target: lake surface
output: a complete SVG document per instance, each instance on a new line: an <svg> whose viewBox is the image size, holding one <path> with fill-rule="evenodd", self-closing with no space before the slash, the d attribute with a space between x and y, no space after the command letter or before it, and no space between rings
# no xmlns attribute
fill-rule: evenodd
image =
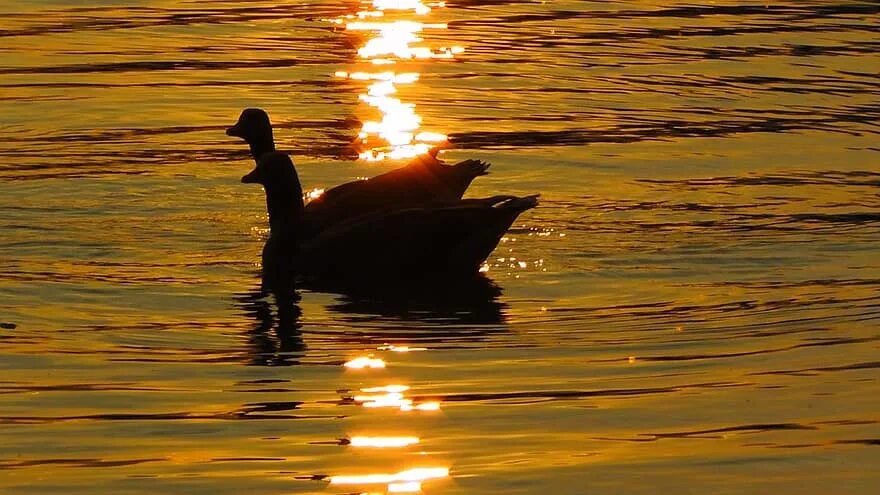
<svg viewBox="0 0 880 495"><path fill-rule="evenodd" d="M873 1L451 1L356 17L376 8L339 0L221 2L0 0L0 494L235 494L423 492L429 494L875 493L880 483L880 104L880 3ZM492 174L477 179L467 196L542 193L541 206L523 214L488 262L487 283L404 297L341 294L303 289L293 315L278 322L272 300L259 298L259 253L267 232L263 192L238 180L252 166L245 146L223 132L248 105L269 110L280 148L293 154L306 189L323 188L397 167L379 155L449 136L448 161L476 158L492 162ZM388 35L424 38L410 43L423 56L360 52L380 30L346 28L351 22L392 20L424 23ZM382 118L367 98L372 95L400 101L388 123L420 117L421 138L375 148L375 138L409 130L364 127ZM371 356L385 368L343 366ZM419 76L387 82L380 71Z"/></svg>

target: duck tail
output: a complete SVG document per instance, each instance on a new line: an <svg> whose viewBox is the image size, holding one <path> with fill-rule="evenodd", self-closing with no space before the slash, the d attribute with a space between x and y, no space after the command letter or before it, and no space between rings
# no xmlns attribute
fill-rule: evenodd
<svg viewBox="0 0 880 495"><path fill-rule="evenodd" d="M474 201L484 201L483 205L478 207L485 215L470 235L456 246L449 255L450 265L450 271L475 272L496 247L502 238L521 213L536 206L538 202L538 194L524 197L500 196Z"/></svg>
<svg viewBox="0 0 880 495"><path fill-rule="evenodd" d="M450 166L446 166L445 171L446 178L442 181L445 183L449 198L447 199L455 200L460 199L475 178L482 175L487 175L490 164L479 160L469 159Z"/></svg>
<svg viewBox="0 0 880 495"><path fill-rule="evenodd" d="M460 171L461 175L468 177L472 180L478 176L487 175L490 164L479 160L470 159L458 163L452 166L458 171Z"/></svg>

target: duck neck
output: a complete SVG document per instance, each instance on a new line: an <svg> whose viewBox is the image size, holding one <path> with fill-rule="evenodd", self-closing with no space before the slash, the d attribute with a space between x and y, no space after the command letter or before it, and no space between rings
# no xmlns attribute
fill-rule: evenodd
<svg viewBox="0 0 880 495"><path fill-rule="evenodd" d="M260 133L256 136L248 140L251 154L255 161L261 156L266 153L275 151L275 145L273 135L271 129L267 131Z"/></svg>
<svg viewBox="0 0 880 495"><path fill-rule="evenodd" d="M266 197L270 228L270 236L282 242L295 242L297 232L302 220L303 204L301 189L299 185L288 184L277 186L271 185L266 187Z"/></svg>

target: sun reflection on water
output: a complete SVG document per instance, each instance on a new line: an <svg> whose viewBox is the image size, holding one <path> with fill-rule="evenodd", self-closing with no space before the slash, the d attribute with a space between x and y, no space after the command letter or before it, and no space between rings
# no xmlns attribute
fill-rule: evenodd
<svg viewBox="0 0 880 495"><path fill-rule="evenodd" d="M330 477L330 483L337 485L361 485L384 484L389 485L389 492L392 491L391 485L396 485L411 484L410 487L414 487L414 484L419 484L419 490L421 482L429 480L444 478L449 476L449 469L445 467L423 467L410 469L390 474L341 475Z"/></svg>
<svg viewBox="0 0 880 495"><path fill-rule="evenodd" d="M398 448L418 444L420 439L414 436L390 436L386 437L362 436L352 436L348 444L354 447L387 448Z"/></svg>
<svg viewBox="0 0 880 495"><path fill-rule="evenodd" d="M390 483L387 488L388 493L416 493L421 491L421 482L415 481L406 482Z"/></svg>
<svg viewBox="0 0 880 495"><path fill-rule="evenodd" d="M328 477L331 485L351 485L369 487L373 485L385 485L380 489L361 492L361 495L385 495L395 493L422 493L424 482L449 477L449 467L414 467L393 473L387 474L336 475ZM390 384L360 388L359 394L346 398L345 403L354 403L368 409L379 409L388 408L407 413L413 411L436 411L440 409L440 401L416 401L405 396L411 386L395 383ZM358 434L342 440L339 444L356 448L377 449L401 449L420 444L421 440L418 436L386 435L364 435ZM345 362L344 366L350 368L384 368L386 364L384 360L369 354ZM401 353L429 350L427 348L385 343L377 347L378 351Z"/></svg>
<svg viewBox="0 0 880 495"><path fill-rule="evenodd" d="M440 403L435 401L428 401L417 403L405 396L405 392L409 390L409 387L404 385L387 385L389 386L364 388L360 390L365 394L354 395L353 400L366 408L396 408L404 412L413 411L436 411L440 409Z"/></svg>
<svg viewBox="0 0 880 495"><path fill-rule="evenodd" d="M344 367L353 369L374 368L385 368L386 364L383 359L366 356L362 356L348 361L343 364Z"/></svg>
<svg viewBox="0 0 880 495"><path fill-rule="evenodd" d="M400 346L392 344L386 344L379 347L378 346L378 350L384 350L394 352L404 353L420 351L426 351L428 348L420 347L412 347L405 345L400 345Z"/></svg>
<svg viewBox="0 0 880 495"><path fill-rule="evenodd" d="M400 86L413 84L419 80L419 73L414 71L374 70L363 69L358 71L337 71L334 77L368 83L365 92L359 95L360 100L378 112L380 119L364 121L356 142L360 160L373 161L407 159L422 155L447 142L447 135L438 132L421 131L422 117L417 113L415 104L406 102L394 96ZM430 14L433 9L445 7L445 2L426 3L420 0L363 0L360 12L329 20L335 24L344 25L346 31L364 34L364 41L358 49L359 64L369 67L389 66L433 59L452 59L464 50L461 46L441 47L426 46L420 34L427 30L447 29L446 23L429 23L418 20Z"/></svg>
<svg viewBox="0 0 880 495"><path fill-rule="evenodd" d="M320 188L314 188L304 194L304 200L307 202L314 200L322 196L326 189Z"/></svg>

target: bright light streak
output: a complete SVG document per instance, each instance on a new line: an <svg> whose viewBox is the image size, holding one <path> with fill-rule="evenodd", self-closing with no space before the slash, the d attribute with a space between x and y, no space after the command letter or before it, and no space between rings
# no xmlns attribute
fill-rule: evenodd
<svg viewBox="0 0 880 495"><path fill-rule="evenodd" d="M354 401L361 402L364 407L369 408L394 407L404 409L402 408L411 406L412 400L404 398L403 393L387 393L383 395L359 395L354 397Z"/></svg>
<svg viewBox="0 0 880 495"><path fill-rule="evenodd" d="M449 476L449 468L415 468L391 474L346 475L334 476L330 476L330 483L339 485L348 484L385 484L407 482L419 482L434 479L444 478Z"/></svg>
<svg viewBox="0 0 880 495"><path fill-rule="evenodd" d="M411 445L418 444L421 440L417 437L412 436L394 437L375 437L355 436L350 439L350 445L356 447L387 448L394 448L405 447Z"/></svg>
<svg viewBox="0 0 880 495"><path fill-rule="evenodd" d="M417 481L407 482L389 483L387 489L388 493L416 493L421 491L421 483Z"/></svg>
<svg viewBox="0 0 880 495"><path fill-rule="evenodd" d="M430 142L445 142L448 138L446 135L438 133L428 132L422 132L416 135L415 139L419 141Z"/></svg>
<svg viewBox="0 0 880 495"><path fill-rule="evenodd" d="M405 385L387 385L387 386L364 388L360 390L363 392L372 393L401 393L406 391L410 389L410 387Z"/></svg>
<svg viewBox="0 0 880 495"><path fill-rule="evenodd" d="M322 188L315 188L305 193L305 195L306 199L310 201L316 199L320 197L324 194L325 190Z"/></svg>
<svg viewBox="0 0 880 495"><path fill-rule="evenodd" d="M385 368L386 366L385 362L381 359L377 358L365 357L359 357L344 363L345 367L357 369L370 368Z"/></svg>
<svg viewBox="0 0 880 495"><path fill-rule="evenodd" d="M389 10L412 10L417 14L424 15L430 12L431 8L426 5L420 0L373 0L373 6L380 11Z"/></svg>
<svg viewBox="0 0 880 495"><path fill-rule="evenodd" d="M335 77L358 81L369 81L366 91L358 97L381 114L381 120L366 120L358 134L359 158L366 161L398 160L409 159L429 153L432 149L448 140L446 135L434 132L419 132L422 122L413 105L394 97L397 93L400 85L412 84L419 80L419 74L414 72L404 73L355 71L336 71ZM338 24L344 24L347 31L364 33L365 40L358 50L359 57L375 66L389 66L401 61L436 59L451 59L465 50L459 46L433 48L425 45L422 33L429 30L448 29L447 23L423 23L417 18L430 14L433 8L443 8L446 4L442 1L432 3L421 0L365 0L366 7L355 15L346 15L329 21Z"/></svg>
<svg viewBox="0 0 880 495"><path fill-rule="evenodd" d="M440 404L437 402L428 402L415 405L412 405L410 400L410 404L401 405L400 409L403 411L410 411L414 410L423 411L436 411L440 409Z"/></svg>
<svg viewBox="0 0 880 495"><path fill-rule="evenodd" d="M392 81L382 81L371 84L368 88L368 95L376 99L381 99L381 98L397 92L397 89L394 85Z"/></svg>
<svg viewBox="0 0 880 495"><path fill-rule="evenodd" d="M424 347L413 347L402 345L404 346L399 346L391 344L387 344L379 347L376 349L383 351L387 351L405 353L410 352L421 351L425 351L428 349Z"/></svg>
<svg viewBox="0 0 880 495"><path fill-rule="evenodd" d="M402 411L406 412L413 411L436 411L440 409L440 403L435 401L415 404L413 400L405 397L404 392L408 391L410 387L403 385L389 385L385 386L366 388L360 389L365 394L355 395L353 401L360 403L363 407L370 408L397 408Z"/></svg>

